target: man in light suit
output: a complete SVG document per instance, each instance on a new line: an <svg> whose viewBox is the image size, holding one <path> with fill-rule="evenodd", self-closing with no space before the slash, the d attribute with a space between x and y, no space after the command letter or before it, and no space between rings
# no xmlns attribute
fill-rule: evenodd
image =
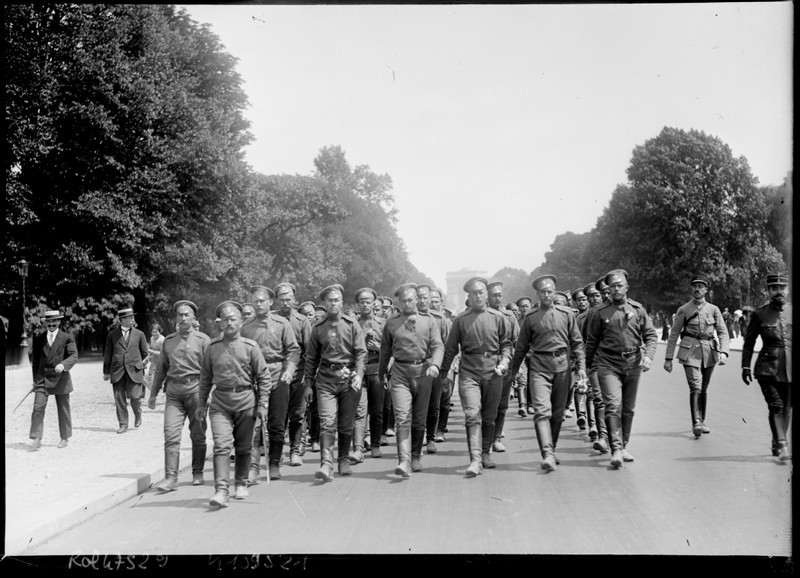
<svg viewBox="0 0 800 578"><path fill-rule="evenodd" d="M672 371L674 353L680 337L677 355L678 361L683 365L690 390L690 409L694 438L711 432L705 423L708 387L715 365L724 365L729 353L729 334L721 312L717 306L707 302L705 298L709 283L708 278L702 275L695 275L691 280L692 300L678 308L669 335L665 356L664 369L668 372ZM714 338L715 331L719 341Z"/></svg>
<svg viewBox="0 0 800 578"><path fill-rule="evenodd" d="M33 338L32 365L35 398L31 421L30 437L33 441L30 446L31 450L40 450L43 431L43 422L49 395L55 395L58 415L60 438L59 449L67 446L72 433L69 393L74 391L69 371L77 361L78 357L75 342L71 335L59 329L60 321L63 317L59 311L46 311L44 319L47 330Z"/></svg>
<svg viewBox="0 0 800 578"><path fill-rule="evenodd" d="M121 434L128 430L128 419L127 398L134 412L135 422L134 427L138 428L142 421L141 401L143 390L144 367L148 357L148 344L145 334L134 327L134 317L132 308L118 310L118 315L120 326L109 333L105 346L103 370L103 380L112 382L116 411L120 427L116 433Z"/></svg>

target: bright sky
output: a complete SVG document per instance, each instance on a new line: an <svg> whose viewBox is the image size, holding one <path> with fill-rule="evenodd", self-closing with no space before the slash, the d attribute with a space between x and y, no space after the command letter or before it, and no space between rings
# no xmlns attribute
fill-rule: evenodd
<svg viewBox="0 0 800 578"><path fill-rule="evenodd" d="M658 135L664 126L700 130L723 139L737 156L745 156L761 185L780 184L792 166L793 5L788 2L653 5L539 5L346 6L184 5L195 21L208 24L235 57L251 107L245 112L256 140L246 151L252 169L265 174L309 174L320 147L340 144L352 167L366 163L375 173L391 175L399 218L398 229L414 265L444 288L446 272L467 268L493 274L505 265L529 271L540 265L556 235L569 231L583 234L595 225L617 184L624 183L633 148Z"/></svg>

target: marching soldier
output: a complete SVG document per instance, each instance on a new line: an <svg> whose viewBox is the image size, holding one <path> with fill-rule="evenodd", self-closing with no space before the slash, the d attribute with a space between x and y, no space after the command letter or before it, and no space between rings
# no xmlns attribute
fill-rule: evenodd
<svg viewBox="0 0 800 578"><path fill-rule="evenodd" d="M356 463L362 462L366 444L366 421L369 416L369 426L370 440L374 440L375 444L370 444L372 458L380 458L382 454L379 442L382 430L385 390L382 382L378 377L382 334L386 319L376 316L374 304L378 301L376 292L367 286L356 291L355 300L358 305L360 314L358 321L363 331L367 353L363 385L354 425L353 452L350 460Z"/></svg>
<svg viewBox="0 0 800 578"><path fill-rule="evenodd" d="M511 344L504 315L487 306L487 280L483 278L471 278L463 287L468 296L469 308L455 318L447 342L440 372L446 375L456 355L461 352L459 371L459 394L465 416L470 463L466 471L467 477L474 477L483 473L483 469L496 467L490 453L494 435L495 420L502 390L502 381L510 360Z"/></svg>
<svg viewBox="0 0 800 578"><path fill-rule="evenodd" d="M390 316L385 324L381 341L379 364L379 378L382 383L387 383L394 409L398 464L394 473L407 478L412 472L418 472L423 469L421 459L433 379L438 376L443 354L443 345L440 335L438 318L417 311L418 295L415 283L405 283L393 293L401 308L401 312ZM389 361L393 360L391 379L386 378Z"/></svg>
<svg viewBox="0 0 800 578"><path fill-rule="evenodd" d="M155 409L157 397L163 383L166 397L164 416L165 479L155 488L160 491L167 492L177 490L181 439L184 422L188 417L192 449L192 465L193 485L202 485L207 446L205 414L198 416L196 411L199 403L199 383L203 357L210 343L209 336L194 329L197 307L192 301L179 300L173 306L177 319L177 331L165 337L158 360L148 401L148 408Z"/></svg>
<svg viewBox="0 0 800 578"><path fill-rule="evenodd" d="M299 363L301 351L290 323L283 317L270 311L275 294L273 290L267 287L259 285L251 288L251 296L257 314L241 326L241 335L256 342L260 348L268 369L272 386L269 395L269 414L267 424L269 439L268 467L270 480L276 480L281 478L280 464L282 456L290 394L290 386ZM260 434L263 423L256 423L248 481L251 485L258 483L262 438Z"/></svg>
<svg viewBox="0 0 800 578"><path fill-rule="evenodd" d="M447 379L447 375L438 375L432 378L430 398L428 405L426 422L425 426L426 452L430 454L437 453L435 441L440 412L440 408L443 388L449 387L443 382ZM431 306L433 288L428 283L423 283L416 286L417 303L416 308L419 314L431 316L437 325L442 343L442 347L448 336L451 323L440 311Z"/></svg>
<svg viewBox="0 0 800 578"><path fill-rule="evenodd" d="M772 435L772 454L782 461L791 460L786 434L790 424L791 416L792 354L792 307L788 300L788 280L785 275L771 274L766 277L770 302L754 311L747 326L742 354L742 378L746 386L750 384L754 374L760 386L769 411L769 422ZM763 344L752 373L750 366L756 339L761 336Z"/></svg>
<svg viewBox="0 0 800 578"><path fill-rule="evenodd" d="M302 466L303 430L303 423L306 411L303 382L305 352L310 334L311 324L307 316L300 313L293 308L295 301L295 286L290 283L280 283L274 290L278 304L277 314L288 321L294 333L295 339L300 349L297 366L290 384L286 420L288 421L290 466Z"/></svg>
<svg viewBox="0 0 800 578"><path fill-rule="evenodd" d="M707 302L705 298L709 283L705 276L695 275L691 280L692 300L678 308L669 336L665 356L664 369L668 372L672 372L675 348L681 338L677 358L684 368L690 391L690 407L693 433L697 439L704 433L711 433L705 422L707 399L707 391L715 365L724 365L729 354L729 336L722 314L717 306ZM719 344L714 337L715 330L719 340Z"/></svg>
<svg viewBox="0 0 800 578"><path fill-rule="evenodd" d="M358 322L342 314L343 288L339 283L323 288L318 298L325 303L326 315L313 325L306 354L305 383L305 396L307 403L311 401L314 389L316 389L320 429L321 466L314 476L324 481L333 481L333 449L336 433L338 430L338 472L340 476L352 475L352 469L348 460L348 453L352 438L355 413L360 396L367 355L363 333Z"/></svg>
<svg viewBox="0 0 800 578"><path fill-rule="evenodd" d="M586 351L586 362L589 367L596 361L599 381L605 405L607 429L612 451L610 466L618 469L623 463L635 460L627 449L630 437L638 388L641 372L650 370L655 353L658 336L646 311L642 305L627 297L628 285L626 271L619 269L609 272L603 280L610 292L611 302L596 310L588 320Z"/></svg>
<svg viewBox="0 0 800 578"><path fill-rule="evenodd" d="M214 444L214 466L215 494L209 502L210 506L227 507L229 499L230 455L232 448L235 452L234 481L235 489L234 498L241 500L249 495L247 485L256 416L263 422L267 420L271 385L270 374L258 344L253 340L242 337L240 333L242 322L242 305L232 301L226 301L218 305L215 316L221 320L222 335L211 341L203 357L200 375L198 406L195 413L196 420L202 420L208 411ZM207 401L214 385L214 393L209 406Z"/></svg>
<svg viewBox="0 0 800 578"><path fill-rule="evenodd" d="M441 375L436 378L441 381L441 394L438 400L432 397L430 404L438 404L438 413L436 417L434 443L442 443L446 441L445 435L449 418L452 396L456 379L458 374L458 368L459 358L457 357L451 365L450 371L445 375ZM454 317L451 311L443 306L444 295L441 289L433 286L430 291L430 309L441 313L445 320L447 329L446 336L443 335L442 340L444 344L451 328Z"/></svg>
<svg viewBox="0 0 800 578"><path fill-rule="evenodd" d="M589 401L588 380L584 381L576 378L577 372L573 371L573 401L574 405L577 410L577 425L581 430L585 430L588 424L590 432L594 429L596 434L596 427L594 417L594 409L593 404ZM583 289L577 289L571 294L571 298L574 305L574 310L578 324L579 332L581 332L583 323L589 310L589 303Z"/></svg>
<svg viewBox="0 0 800 578"><path fill-rule="evenodd" d="M554 471L558 462L555 451L568 400L572 374L569 364L570 354L574 357L580 379L586 379L584 352L582 341L575 316L570 307L555 304L556 277L552 275L543 275L534 280L532 284L537 293L540 306L538 310L531 312L523 319L515 353L511 366L512 373L516 373L527 352L532 350L529 373L532 384L535 428L543 461L540 467L547 471Z"/></svg>
<svg viewBox="0 0 800 578"><path fill-rule="evenodd" d="M518 386L519 398L525 409L525 414L521 411L518 412L521 417L534 416L533 395L531 389L531 384L529 378L529 373L531 353L530 350L526 355L525 359L516 378L516 382ZM519 324L529 312L533 310L533 302L531 297L524 296L517 299L515 303L518 307L519 315Z"/></svg>
<svg viewBox="0 0 800 578"><path fill-rule="evenodd" d="M505 453L506 449L502 441L502 437L506 415L509 403L512 384L516 381L513 372L507 372L503 377L503 385L495 423L494 439L491 448L493 452ZM488 306L504 315L507 323L507 331L512 347L512 356L514 351L514 346L519 335L519 324L514 313L504 308L502 304L503 294L503 282L496 281L488 284Z"/></svg>
<svg viewBox="0 0 800 578"><path fill-rule="evenodd" d="M596 431L592 431L590 426L589 436L593 443L593 448L603 454L608 453L610 449L605 417L605 407L597 373L596 366L587 366L589 381L588 397L592 399L595 416ZM583 316L579 315L578 320L582 338L586 345L588 321L595 311L604 305L602 295L594 282L586 285L583 290L589 302L589 308Z"/></svg>

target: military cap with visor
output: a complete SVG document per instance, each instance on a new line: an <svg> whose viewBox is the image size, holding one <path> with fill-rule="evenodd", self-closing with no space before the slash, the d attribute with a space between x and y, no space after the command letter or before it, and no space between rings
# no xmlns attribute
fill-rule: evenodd
<svg viewBox="0 0 800 578"><path fill-rule="evenodd" d="M179 307L184 305L190 307L196 315L198 308L196 304L191 301L187 300L179 300L174 303L173 307L173 311L177 313Z"/></svg>

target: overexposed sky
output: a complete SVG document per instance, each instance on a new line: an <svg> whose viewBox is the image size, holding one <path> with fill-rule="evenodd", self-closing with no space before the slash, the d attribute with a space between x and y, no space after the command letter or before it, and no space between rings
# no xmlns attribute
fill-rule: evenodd
<svg viewBox="0 0 800 578"><path fill-rule="evenodd" d="M540 265L556 235L568 231L583 233L593 228L617 184L624 183L633 148L658 135L664 126L700 130L723 139L737 156L745 156L761 185L780 184L792 166L793 5L789 2L651 5L536 5L348 6L182 5L198 23L208 23L237 62L251 106L245 112L256 140L247 150L247 160L256 171L266 174L309 174L313 169L313 160L322 146L341 145L352 167L362 164L392 177L399 221L398 228L413 263L444 288L446 272L469 268L493 274L505 265L529 271Z"/></svg>

